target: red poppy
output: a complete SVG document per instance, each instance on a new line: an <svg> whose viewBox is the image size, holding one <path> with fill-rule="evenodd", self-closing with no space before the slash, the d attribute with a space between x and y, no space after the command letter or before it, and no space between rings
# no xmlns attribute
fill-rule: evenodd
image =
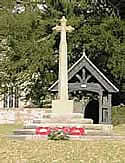
<svg viewBox="0 0 125 163"><path fill-rule="evenodd" d="M85 132L84 128L82 128L72 127L70 130L70 135L84 135L85 133Z"/></svg>
<svg viewBox="0 0 125 163"><path fill-rule="evenodd" d="M65 133L70 133L71 128L69 127L64 127L62 128L64 132Z"/></svg>
<svg viewBox="0 0 125 163"><path fill-rule="evenodd" d="M46 127L39 127L37 128L36 129L36 134L39 135L48 135L53 131L63 131L63 132L68 134L71 135L80 136L81 135L85 135L85 129L83 128L73 127L69 128L71 127L52 127L54 128Z"/></svg>
<svg viewBox="0 0 125 163"><path fill-rule="evenodd" d="M47 135L51 133L51 128L49 127L40 127L36 128L36 134L39 135Z"/></svg>

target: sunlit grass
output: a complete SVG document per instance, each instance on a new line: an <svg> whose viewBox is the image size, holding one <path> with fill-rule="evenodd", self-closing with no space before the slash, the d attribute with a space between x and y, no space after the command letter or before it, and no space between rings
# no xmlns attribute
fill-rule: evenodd
<svg viewBox="0 0 125 163"><path fill-rule="evenodd" d="M17 124L0 124L0 134L12 134L13 131L19 128L23 128L23 124L19 123L15 123Z"/></svg>
<svg viewBox="0 0 125 163"><path fill-rule="evenodd" d="M116 136L117 135L125 136L125 124L120 124L120 125L113 127L113 130Z"/></svg>
<svg viewBox="0 0 125 163"><path fill-rule="evenodd" d="M102 163L111 163L115 162L124 163L125 157L125 140L119 141L102 141L104 140L98 141L48 141L44 141L40 140L34 141L22 141L4 138L0 138L0 162L3 162L7 160L10 161L7 163L11 163L11 160L15 163L19 162L24 163L56 163L90 163L97 163L102 161Z"/></svg>
<svg viewBox="0 0 125 163"><path fill-rule="evenodd" d="M125 161L125 140L116 141L106 140L96 141L98 140L92 141L56 141L48 140L50 141L40 140L29 140L25 141L5 138L6 137L0 136L0 163L124 163ZM24 127L20 124L17 124L13 125L0 125L0 132L3 134L10 134L14 130L17 128L21 128ZM125 125L119 125L121 126L116 126L114 129L115 132L120 134L123 133L123 129L125 132Z"/></svg>

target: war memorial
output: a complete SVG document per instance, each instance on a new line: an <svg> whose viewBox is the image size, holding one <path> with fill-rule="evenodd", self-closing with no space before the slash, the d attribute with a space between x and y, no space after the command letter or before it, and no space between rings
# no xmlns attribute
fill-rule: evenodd
<svg viewBox="0 0 125 163"><path fill-rule="evenodd" d="M39 118L33 119L29 121L24 124L24 129L14 131L14 137L21 137L27 139L33 138L42 135L40 134L36 135L36 128L43 129L45 134L45 130L49 128L60 128L60 129L65 127L78 129L82 127L85 131L84 135L78 135L77 138L80 137L95 135L97 136L100 135L104 136L112 134L111 108L112 107L111 103L112 95L113 93L117 93L119 91L89 59L86 55L84 50L82 56L72 67L68 69L67 64L67 48L66 33L75 30L72 26L66 26L67 19L63 16L59 23L62 25L52 28L60 33L59 57L59 71L58 80L48 90L55 95L56 99L52 101L52 107L49 113L42 111L40 114ZM81 107L78 109L74 98L78 92L81 98ZM41 138L42 138L47 135L43 134ZM71 138L74 136L72 134Z"/></svg>

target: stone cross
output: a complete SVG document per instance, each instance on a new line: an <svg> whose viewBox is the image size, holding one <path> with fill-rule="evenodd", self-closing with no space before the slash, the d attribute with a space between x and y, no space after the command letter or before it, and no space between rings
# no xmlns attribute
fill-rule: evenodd
<svg viewBox="0 0 125 163"><path fill-rule="evenodd" d="M66 32L70 32L75 29L74 28L70 26L66 26L66 23L67 21L64 16L63 16L61 20L60 19L61 25L62 26L57 26L53 28L53 30L57 30L56 31L61 33L60 35L61 39L60 37L59 53L59 77L58 92L58 96L59 100L68 100L68 77L67 62L67 45L66 36Z"/></svg>

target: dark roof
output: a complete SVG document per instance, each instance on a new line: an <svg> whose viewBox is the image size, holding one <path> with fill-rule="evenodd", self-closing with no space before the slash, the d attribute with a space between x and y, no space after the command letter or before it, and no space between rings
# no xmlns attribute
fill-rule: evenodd
<svg viewBox="0 0 125 163"><path fill-rule="evenodd" d="M104 89L105 87L105 90L111 93L115 93L119 91L107 78L97 67L93 64L85 54L85 52L80 59L68 70L68 81L70 80L83 68L87 69L91 74L100 84ZM58 79L49 89L51 91L55 90L55 88L57 88L58 83Z"/></svg>

